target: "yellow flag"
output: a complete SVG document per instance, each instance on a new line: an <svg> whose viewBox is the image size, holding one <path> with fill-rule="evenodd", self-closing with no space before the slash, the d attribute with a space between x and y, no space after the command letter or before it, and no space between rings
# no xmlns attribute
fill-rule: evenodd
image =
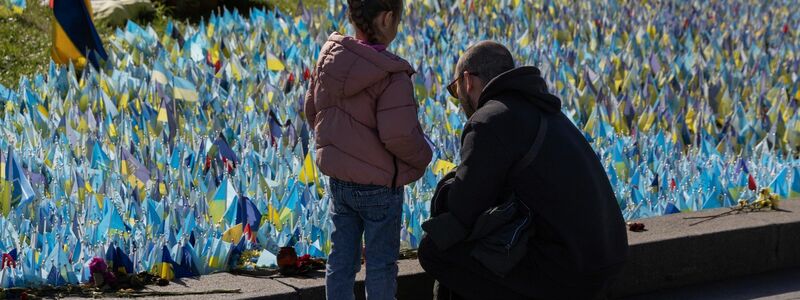
<svg viewBox="0 0 800 300"><path fill-rule="evenodd" d="M128 106L129 99L130 97L128 93L126 92L124 93L123 93L119 101L119 106L120 110L125 110Z"/></svg>
<svg viewBox="0 0 800 300"><path fill-rule="evenodd" d="M270 71L283 71L285 68L284 64L275 56L271 54L268 54L267 65L267 66Z"/></svg>
<svg viewBox="0 0 800 300"><path fill-rule="evenodd" d="M155 265L151 273L153 273L159 277L166 280L170 280L170 281L174 279L174 271L172 265L173 264L162 262Z"/></svg>
<svg viewBox="0 0 800 300"><path fill-rule="evenodd" d="M306 184L314 183L318 181L318 176L315 164L311 157L310 152L306 155L303 166L299 175L299 180Z"/></svg>
<svg viewBox="0 0 800 300"><path fill-rule="evenodd" d="M49 113L47 109L42 105L38 105L38 107L37 107L39 112L43 118L44 119L49 119Z"/></svg>
<svg viewBox="0 0 800 300"><path fill-rule="evenodd" d="M268 209L268 220L279 232L282 228L282 224L280 222L280 217L278 212L274 206L269 204Z"/></svg>
<svg viewBox="0 0 800 300"><path fill-rule="evenodd" d="M242 236L243 235L243 231L242 224L240 223L233 227L232 227L223 233L222 240L231 243L238 243Z"/></svg>
<svg viewBox="0 0 800 300"><path fill-rule="evenodd" d="M11 191L12 187L12 183L4 180L0 180L0 211L4 217L7 217L10 212L11 208Z"/></svg>
<svg viewBox="0 0 800 300"><path fill-rule="evenodd" d="M168 122L168 119L166 109L163 107L162 106L159 110L158 116L157 117L157 121L162 122Z"/></svg>
<svg viewBox="0 0 800 300"><path fill-rule="evenodd" d="M211 62L212 64L216 64L220 59L220 43L216 43L210 50L209 53L211 56Z"/></svg>
<svg viewBox="0 0 800 300"><path fill-rule="evenodd" d="M115 127L113 123L109 123L108 130L109 136L113 138L117 136L117 132Z"/></svg>
<svg viewBox="0 0 800 300"><path fill-rule="evenodd" d="M210 39L212 37L215 32L215 25L213 23L209 22L207 29L207 35Z"/></svg>
<svg viewBox="0 0 800 300"><path fill-rule="evenodd" d="M86 64L86 59L78 49L72 43L68 36L54 18L53 25L52 23L54 33L53 40L53 47L51 50L51 56L54 62L58 64L67 64L72 61L76 69L83 69Z"/></svg>
<svg viewBox="0 0 800 300"><path fill-rule="evenodd" d="M283 225L287 225L291 227L289 228L293 228L295 219L294 217L295 215L292 208L287 207L285 207L281 209L279 216L279 222Z"/></svg>
<svg viewBox="0 0 800 300"><path fill-rule="evenodd" d="M439 159L435 164L433 170L434 174L439 175L443 175L448 173L453 170L457 166L451 162L445 160Z"/></svg>

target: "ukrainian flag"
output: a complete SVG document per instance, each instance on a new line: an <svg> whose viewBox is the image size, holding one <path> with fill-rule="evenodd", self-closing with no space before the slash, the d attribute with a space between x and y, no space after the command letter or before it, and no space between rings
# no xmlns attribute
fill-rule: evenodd
<svg viewBox="0 0 800 300"><path fill-rule="evenodd" d="M433 167L434 174L442 176L450 172L457 167L454 163L444 160L439 159L434 165L434 169Z"/></svg>
<svg viewBox="0 0 800 300"><path fill-rule="evenodd" d="M189 81L183 78L177 77L173 77L174 94L174 98L190 102L198 102L199 96L196 86Z"/></svg>
<svg viewBox="0 0 800 300"><path fill-rule="evenodd" d="M67 64L71 62L78 68L83 68L86 64L88 60L95 68L99 67L99 63L98 58L105 60L107 56L99 36L94 26L91 16L91 6L89 0L53 0L51 4L54 12L53 27L53 47L51 50L52 59L57 63L62 64Z"/></svg>
<svg viewBox="0 0 800 300"><path fill-rule="evenodd" d="M171 257L169 250L167 246L162 246L161 258L156 260L157 261L152 267L150 271L151 274L166 280L172 281L176 278L186 277L185 274L180 274L179 270L177 270L177 264Z"/></svg>
<svg viewBox="0 0 800 300"><path fill-rule="evenodd" d="M794 169L793 180L791 187L790 193L790 197L794 198L795 197L800 197L800 167Z"/></svg>
<svg viewBox="0 0 800 300"><path fill-rule="evenodd" d="M303 166L299 175L299 181L307 185L318 182L318 172L317 172L314 160L312 160L310 151L306 156L304 160Z"/></svg>

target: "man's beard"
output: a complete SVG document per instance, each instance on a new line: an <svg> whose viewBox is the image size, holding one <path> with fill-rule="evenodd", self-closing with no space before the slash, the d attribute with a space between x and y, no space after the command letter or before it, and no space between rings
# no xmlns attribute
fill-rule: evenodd
<svg viewBox="0 0 800 300"><path fill-rule="evenodd" d="M461 100L461 106L464 111L464 114L467 115L467 119L471 118L475 113L478 109L473 106L472 103L472 97L466 92L468 91L459 91L459 96L463 94L464 99L459 99L460 102Z"/></svg>
<svg viewBox="0 0 800 300"><path fill-rule="evenodd" d="M475 113L477 109L473 106L473 102L470 95L466 94L468 95L463 96L465 97L464 101L462 101L462 106L466 116L469 119Z"/></svg>

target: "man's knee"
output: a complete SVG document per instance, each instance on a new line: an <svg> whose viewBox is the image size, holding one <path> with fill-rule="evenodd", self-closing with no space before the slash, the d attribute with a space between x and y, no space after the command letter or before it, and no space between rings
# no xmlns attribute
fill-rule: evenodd
<svg viewBox="0 0 800 300"><path fill-rule="evenodd" d="M426 236L420 242L418 249L418 259L423 269L427 272L432 274L443 265L443 261L441 259L441 252L437 248L430 238Z"/></svg>

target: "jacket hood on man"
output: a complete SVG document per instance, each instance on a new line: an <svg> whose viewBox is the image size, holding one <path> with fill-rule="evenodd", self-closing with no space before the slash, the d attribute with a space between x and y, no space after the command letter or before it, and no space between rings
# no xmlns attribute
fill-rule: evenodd
<svg viewBox="0 0 800 300"><path fill-rule="evenodd" d="M561 102L559 98L549 93L547 85L538 68L530 66L526 66L507 71L497 76L488 83L483 90L479 102L479 107L485 105L489 100L494 99L498 96L507 93L516 93L533 102L542 110L549 113L554 113L560 111L561 107Z"/></svg>

